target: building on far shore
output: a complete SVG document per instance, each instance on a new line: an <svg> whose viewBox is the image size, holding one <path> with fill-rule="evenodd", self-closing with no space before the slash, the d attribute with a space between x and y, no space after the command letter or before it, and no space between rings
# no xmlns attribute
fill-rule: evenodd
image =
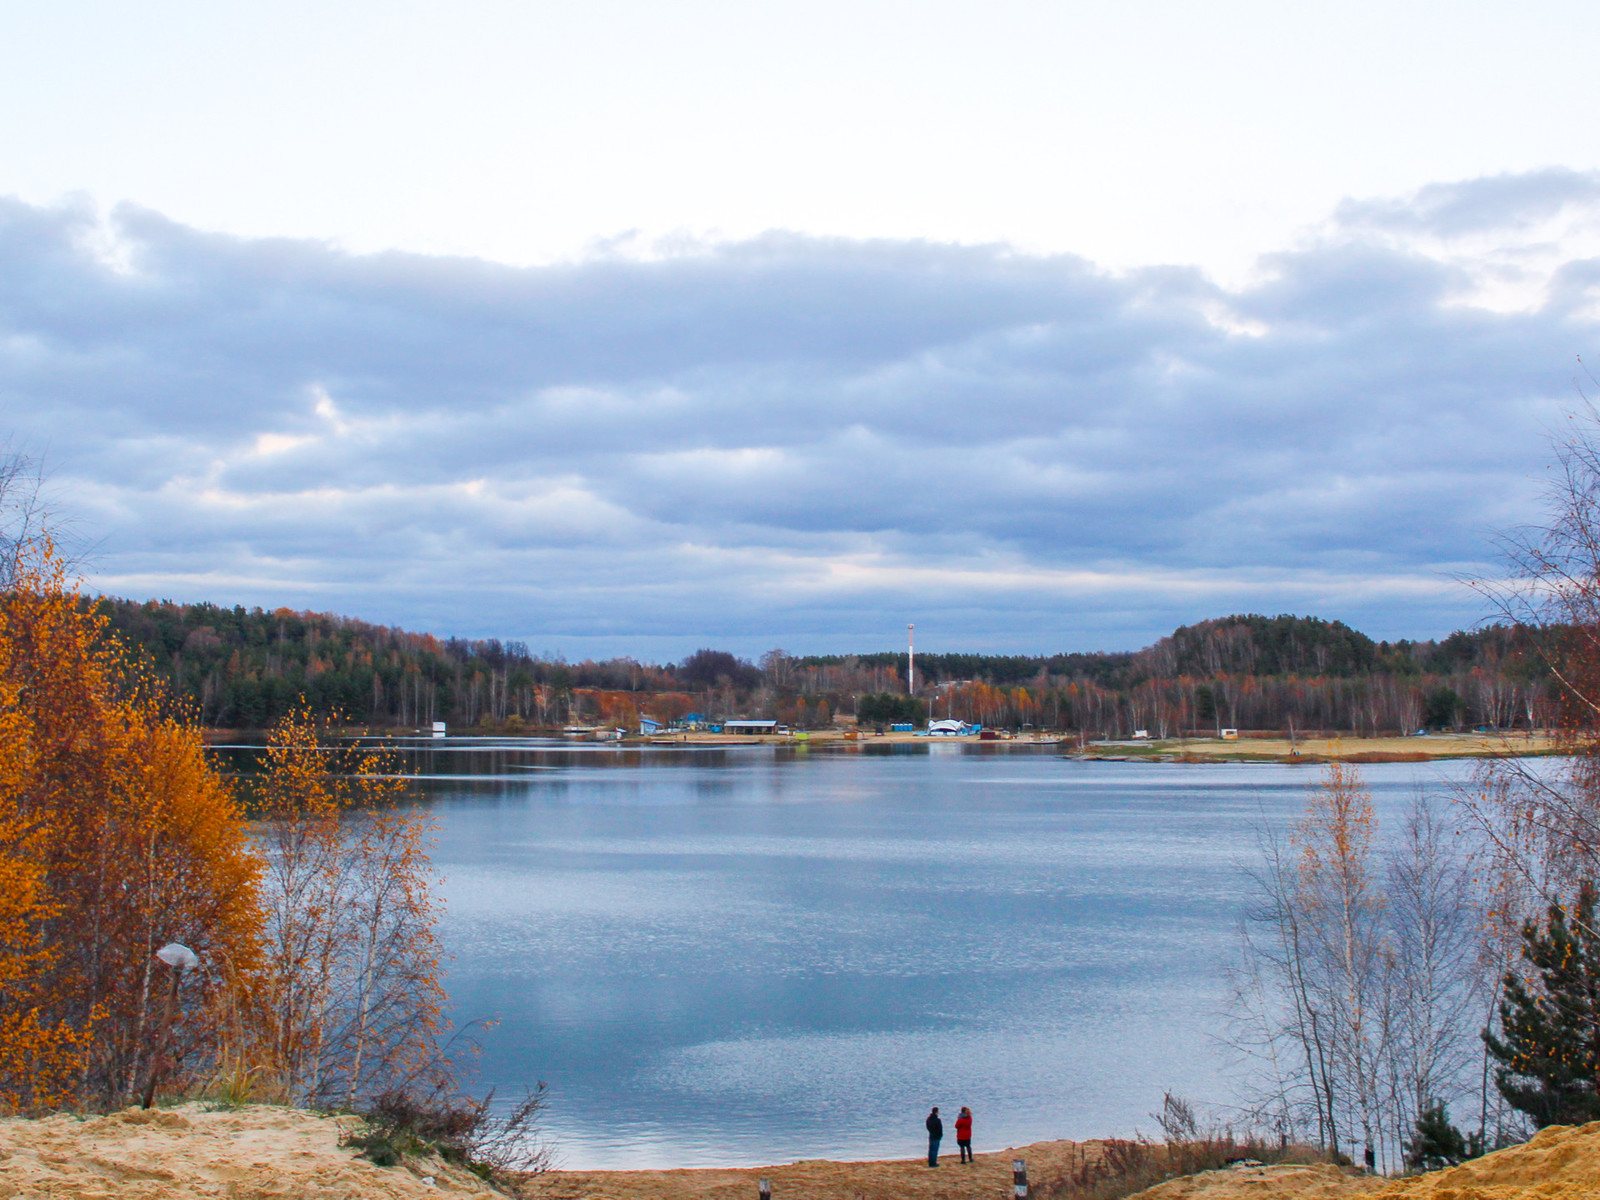
<svg viewBox="0 0 1600 1200"><path fill-rule="evenodd" d="M728 720L723 723L723 732L729 734L751 735L774 734L778 732L778 722L774 720Z"/></svg>

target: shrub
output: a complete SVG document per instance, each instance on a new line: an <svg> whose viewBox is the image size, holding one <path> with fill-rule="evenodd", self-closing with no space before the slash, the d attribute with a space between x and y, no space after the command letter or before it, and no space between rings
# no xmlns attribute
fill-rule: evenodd
<svg viewBox="0 0 1600 1200"><path fill-rule="evenodd" d="M409 1158L439 1157L489 1179L519 1173L539 1173L550 1168L550 1152L536 1128L544 1104L546 1088L542 1082L507 1112L498 1116L492 1111L493 1091L480 1100L437 1089L423 1095L401 1088L380 1093L361 1114L365 1127L347 1136L343 1142L379 1166L395 1166Z"/></svg>

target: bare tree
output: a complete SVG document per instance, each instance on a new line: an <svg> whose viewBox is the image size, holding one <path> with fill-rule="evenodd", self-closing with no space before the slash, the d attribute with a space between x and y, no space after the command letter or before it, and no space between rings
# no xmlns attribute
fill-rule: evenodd
<svg viewBox="0 0 1600 1200"><path fill-rule="evenodd" d="M70 526L61 514L47 512L46 473L41 458L7 441L0 443L0 590L10 590L14 585L21 556L31 547L36 547L47 538L58 544L70 533ZM53 556L70 576L81 564L63 545L55 544Z"/></svg>
<svg viewBox="0 0 1600 1200"><path fill-rule="evenodd" d="M1450 1104L1473 1093L1473 1076L1481 1051L1477 1033L1483 1026L1481 1005L1494 977L1482 960L1480 927L1483 916L1470 858L1440 804L1419 787L1405 817L1398 842L1389 853L1385 884L1393 964L1391 1036L1387 1068L1396 1143L1410 1137L1416 1120L1438 1101Z"/></svg>
<svg viewBox="0 0 1600 1200"><path fill-rule="evenodd" d="M1233 1004L1229 1043L1249 1069L1248 1116L1288 1137L1310 1137L1334 1152L1369 1153L1377 1164L1397 1163L1417 1118L1437 1101L1474 1094L1485 978L1478 933L1480 911L1470 862L1436 803L1419 791L1393 847L1381 855L1376 848L1376 821L1369 795L1354 767L1334 762L1285 842L1262 827L1259 864L1249 870L1258 902L1241 926L1241 954L1231 973Z"/></svg>
<svg viewBox="0 0 1600 1200"><path fill-rule="evenodd" d="M1246 867L1258 900L1239 925L1241 953L1228 972L1232 1000L1228 1044L1245 1066L1246 1107L1250 1123L1267 1125L1287 1141L1315 1137L1316 1144L1337 1149L1340 1139L1338 1115L1334 1107L1327 1031L1307 984L1308 945L1297 900L1297 878L1286 846L1264 822L1258 829L1259 865Z"/></svg>
<svg viewBox="0 0 1600 1200"><path fill-rule="evenodd" d="M1568 756L1560 768L1509 757L1488 763L1478 774L1466 807L1497 853L1500 868L1518 877L1537 911L1574 893L1579 880L1600 878L1600 415L1586 400L1582 410L1567 415L1567 428L1551 438L1556 461L1546 496L1546 520L1505 533L1499 540L1507 568L1502 578L1467 581L1521 632L1525 649L1553 681L1556 694L1556 732Z"/></svg>

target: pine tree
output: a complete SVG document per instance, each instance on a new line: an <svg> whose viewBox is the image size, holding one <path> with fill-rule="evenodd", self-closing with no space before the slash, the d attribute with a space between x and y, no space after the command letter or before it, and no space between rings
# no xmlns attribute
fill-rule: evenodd
<svg viewBox="0 0 1600 1200"><path fill-rule="evenodd" d="M1482 1138L1475 1132L1467 1137L1450 1122L1447 1107L1442 1101L1437 1101L1417 1118L1414 1128L1416 1137L1406 1145L1406 1163L1411 1170L1430 1171L1458 1164L1467 1159L1481 1156L1484 1151Z"/></svg>
<svg viewBox="0 0 1600 1200"><path fill-rule="evenodd" d="M1570 911L1566 905L1550 905L1545 929L1530 921L1523 927L1523 955L1537 973L1537 981L1525 981L1508 972L1500 1007L1500 1036L1486 1030L1483 1037L1491 1055L1501 1064L1496 1072L1496 1086L1509 1103L1542 1125L1583 1123L1600 1119L1600 935L1595 928L1596 888L1585 880Z"/></svg>

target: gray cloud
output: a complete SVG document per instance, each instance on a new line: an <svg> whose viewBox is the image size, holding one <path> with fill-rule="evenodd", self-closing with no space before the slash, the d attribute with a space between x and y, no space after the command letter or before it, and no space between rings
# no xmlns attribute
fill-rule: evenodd
<svg viewBox="0 0 1600 1200"><path fill-rule="evenodd" d="M1499 174L1465 181L1431 184L1405 199L1348 200L1337 209L1337 221L1346 227L1429 233L1443 238L1529 227L1556 216L1570 208L1592 208L1600 198L1600 172L1554 167L1532 172Z"/></svg>
<svg viewBox="0 0 1600 1200"><path fill-rule="evenodd" d="M50 450L66 507L101 539L93 581L117 593L329 608L445 632L526 637L536 648L677 655L704 642L797 650L885 645L913 618L936 645L1033 649L1137 646L1181 622L1241 609L1311 611L1391 636L1439 633L1479 615L1450 573L1482 568L1487 534L1535 513L1545 427L1569 393L1569 363L1594 342L1596 259L1553 262L1533 303L1495 307L1472 298L1493 273L1406 240L1464 230L1513 242L1532 220L1600 204L1600 179L1559 171L1430 187L1410 199L1348 203L1306 244L1263 258L1259 282L1230 291L1183 267L1109 274L1078 258L913 242L856 242L785 235L532 269L398 254L355 256L326 244L202 234L144 210L0 204L0 398L13 431Z"/></svg>

